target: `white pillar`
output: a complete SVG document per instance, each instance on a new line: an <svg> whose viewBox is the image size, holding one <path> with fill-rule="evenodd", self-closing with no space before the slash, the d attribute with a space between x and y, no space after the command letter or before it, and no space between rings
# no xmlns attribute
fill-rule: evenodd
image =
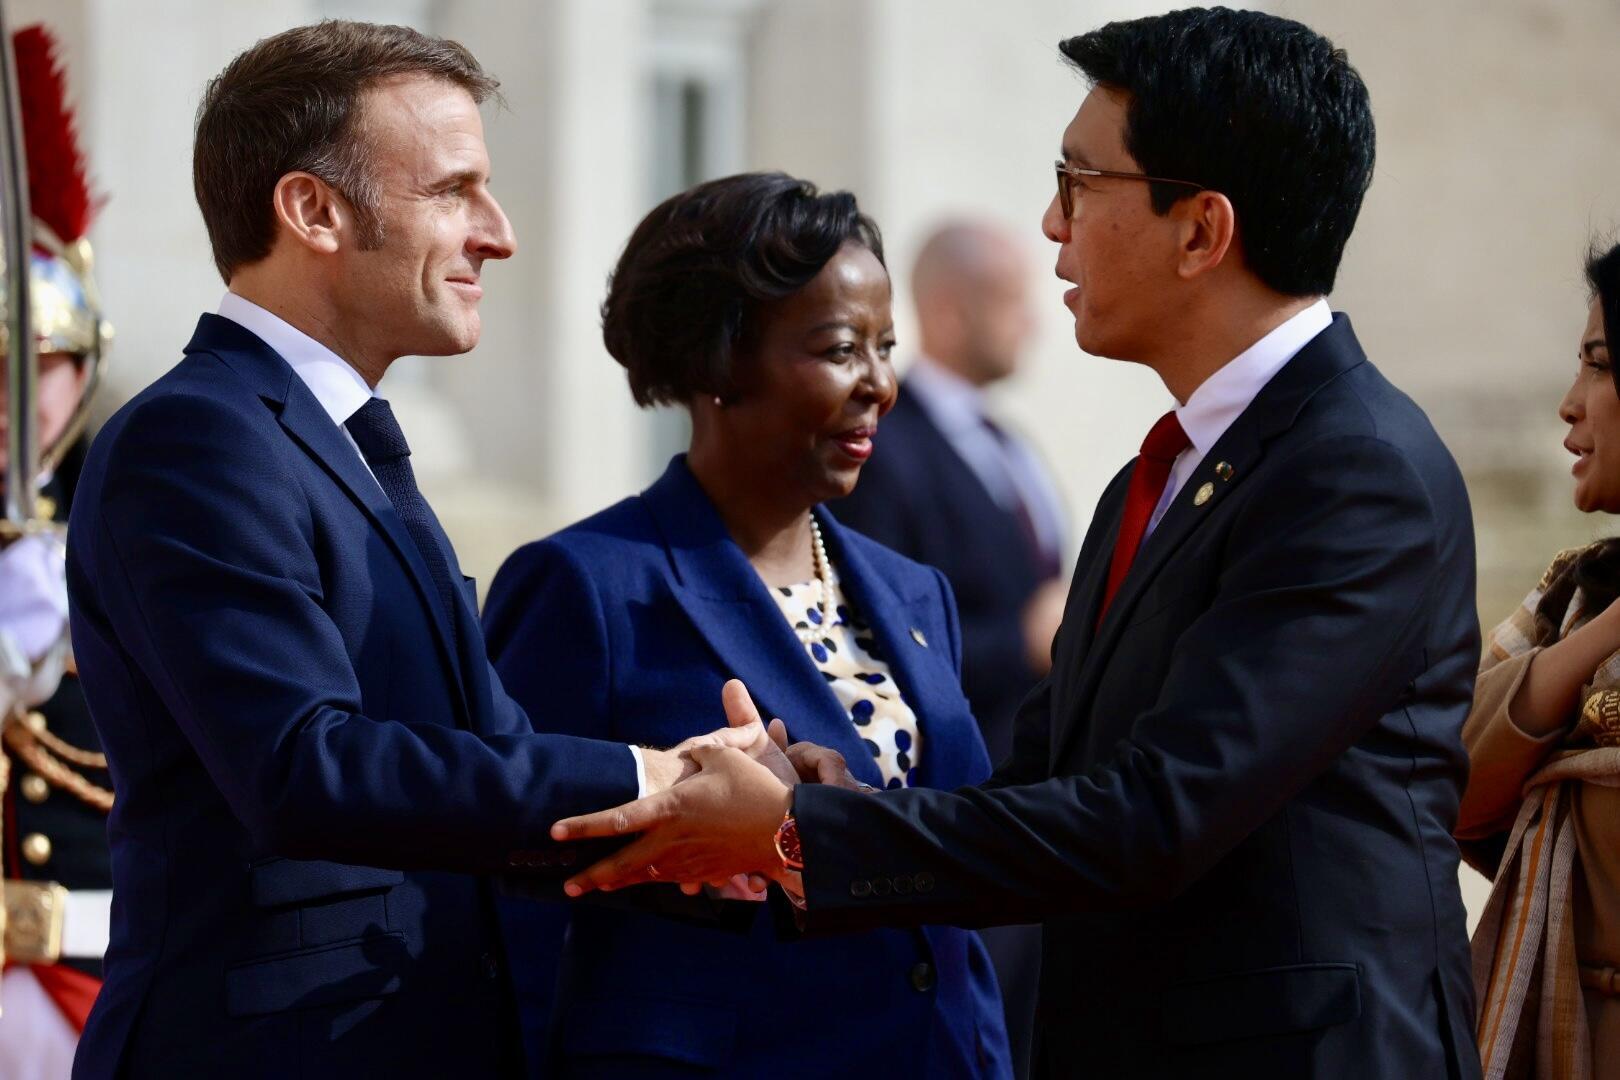
<svg viewBox="0 0 1620 1080"><path fill-rule="evenodd" d="M544 496L553 527L630 494L648 480L641 443L646 423L636 415L622 372L602 346L598 314L608 275L639 214L645 171L641 58L644 11L641 0L551 0L543 4L450 0L441 14L440 31L464 42L500 80L510 108L485 112L495 189L515 227L519 251L507 265L487 266L484 341L464 366L437 365L437 383L468 417L476 456L491 475Z"/></svg>

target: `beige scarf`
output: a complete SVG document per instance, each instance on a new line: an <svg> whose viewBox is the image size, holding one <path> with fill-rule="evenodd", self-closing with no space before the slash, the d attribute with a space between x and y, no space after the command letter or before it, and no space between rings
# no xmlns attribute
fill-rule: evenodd
<svg viewBox="0 0 1620 1080"><path fill-rule="evenodd" d="M1490 897L1473 939L1473 974L1479 1011L1477 1032L1485 1080L1589 1080L1593 1076L1589 1032L1574 945L1571 893L1576 844L1570 810L1573 783L1620 785L1620 656L1619 652L1603 663L1583 692L1581 718L1564 747L1524 783L1522 806L1511 830ZM1519 610L1491 633L1481 670L1560 639L1589 620L1583 596L1570 577L1580 550L1561 553ZM1539 613L1544 607L1565 612L1557 627Z"/></svg>

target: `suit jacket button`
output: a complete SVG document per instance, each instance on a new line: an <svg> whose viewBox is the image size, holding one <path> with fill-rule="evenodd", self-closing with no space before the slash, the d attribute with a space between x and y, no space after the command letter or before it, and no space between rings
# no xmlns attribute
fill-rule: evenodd
<svg viewBox="0 0 1620 1080"><path fill-rule="evenodd" d="M880 877L872 880L872 894L876 897L887 897L891 892L893 887L890 878Z"/></svg>
<svg viewBox="0 0 1620 1080"><path fill-rule="evenodd" d="M935 877L929 872L924 871L916 874L913 881L915 888L918 893L926 893L932 891L935 886Z"/></svg>
<svg viewBox="0 0 1620 1080"><path fill-rule="evenodd" d="M919 962L911 970L909 977L911 984L916 991L925 993L933 989L936 982L936 976L933 966L927 962Z"/></svg>
<svg viewBox="0 0 1620 1080"><path fill-rule="evenodd" d="M480 974L486 981L495 981L499 976L499 964L493 954L486 952L479 958Z"/></svg>
<svg viewBox="0 0 1620 1080"><path fill-rule="evenodd" d="M893 880L893 890L896 896L905 896L912 892L914 885L914 881L910 876L904 875L897 875Z"/></svg>
<svg viewBox="0 0 1620 1080"><path fill-rule="evenodd" d="M858 879L851 882L850 887L850 894L856 898L864 898L868 896L872 893L872 883L864 879Z"/></svg>

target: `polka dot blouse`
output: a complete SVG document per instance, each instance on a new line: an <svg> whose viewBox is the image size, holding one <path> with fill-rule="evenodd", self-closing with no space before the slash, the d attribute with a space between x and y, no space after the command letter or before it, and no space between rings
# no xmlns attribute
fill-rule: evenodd
<svg viewBox="0 0 1620 1080"><path fill-rule="evenodd" d="M914 783L921 750L918 719L898 689L871 627L851 610L834 571L831 625L824 625L819 605L821 587L818 580L769 590L813 661L844 709L875 760L887 789L910 787Z"/></svg>

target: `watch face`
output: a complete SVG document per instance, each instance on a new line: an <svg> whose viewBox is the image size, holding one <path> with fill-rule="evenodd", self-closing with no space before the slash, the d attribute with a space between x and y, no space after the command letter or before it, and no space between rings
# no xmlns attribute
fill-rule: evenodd
<svg viewBox="0 0 1620 1080"><path fill-rule="evenodd" d="M802 854L796 818L787 815L776 832L775 841L776 850L786 869L798 871L803 869Z"/></svg>

